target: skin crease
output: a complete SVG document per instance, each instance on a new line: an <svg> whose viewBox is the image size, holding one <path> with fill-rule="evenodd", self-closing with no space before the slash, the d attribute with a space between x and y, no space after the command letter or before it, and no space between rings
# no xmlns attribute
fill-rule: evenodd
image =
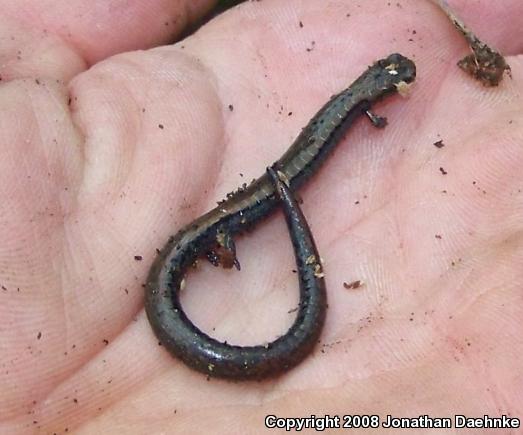
<svg viewBox="0 0 523 435"><path fill-rule="evenodd" d="M217 433L245 430L262 432L264 415L297 416L350 413L407 416L427 415L523 415L521 360L522 282L523 163L522 82L523 6L519 0L498 2L495 10L484 0L467 9L464 1L451 4L478 35L506 54L514 76L495 89L482 89L454 65L468 51L463 41L432 3L416 1L384 2L329 1L327 8L312 0L250 2L220 17L180 44L105 58L122 50L149 48L167 40L165 29L147 15L133 29L107 26L105 33L92 33L92 22L111 23L111 10L99 9L89 20L55 1L56 15L45 18L28 3L17 11L12 1L2 2L0 83L0 187L0 300L0 433L106 433L116 429L123 433L210 431ZM374 108L390 120L386 130L376 130L361 118L318 175L299 193L325 266L329 308L321 343L326 345L283 378L263 383L235 383L211 380L185 367L158 346L144 313L142 285L156 251L169 235L210 208L229 191L257 176L280 155L328 97L352 82L372 61L396 51L415 59L419 73L409 99L394 97ZM224 271L205 264L189 276L183 302L193 322L218 338L243 345L273 339L287 329L298 296L291 247L280 212L249 235L236 241L242 272ZM184 13L186 6L152 2L171 18ZM349 291L342 284L358 279L365 285ZM65 21L73 39L56 34ZM443 139L443 149L432 145Z"/></svg>

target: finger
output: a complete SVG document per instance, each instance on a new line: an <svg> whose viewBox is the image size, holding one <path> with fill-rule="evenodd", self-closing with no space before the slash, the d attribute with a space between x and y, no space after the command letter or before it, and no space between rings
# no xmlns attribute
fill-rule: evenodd
<svg viewBox="0 0 523 435"><path fill-rule="evenodd" d="M471 3L465 0L448 0L447 2L453 11L457 13L479 38L490 45L499 50L505 55L519 54L523 52L523 26L521 26L523 19L523 3L519 0L504 0L495 2L487 0L477 0L471 8Z"/></svg>
<svg viewBox="0 0 523 435"><path fill-rule="evenodd" d="M36 2L28 0L3 0L0 4L2 12L2 18L0 26L0 53L2 57L0 72L3 80L24 76L49 76L67 81L71 77L90 65L116 53L139 49L143 49L162 44L174 39L188 26L208 11L216 0L181 0L177 1L165 0L154 0L148 1L138 0L107 2L102 0L90 1L83 0L46 2Z"/></svg>

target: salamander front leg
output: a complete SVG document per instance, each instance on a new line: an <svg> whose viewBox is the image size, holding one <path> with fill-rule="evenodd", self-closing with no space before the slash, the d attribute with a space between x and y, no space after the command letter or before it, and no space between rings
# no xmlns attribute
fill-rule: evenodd
<svg viewBox="0 0 523 435"><path fill-rule="evenodd" d="M367 116L375 128L384 128L387 124L387 118L385 117L380 116L374 113L369 109L365 111L366 116Z"/></svg>

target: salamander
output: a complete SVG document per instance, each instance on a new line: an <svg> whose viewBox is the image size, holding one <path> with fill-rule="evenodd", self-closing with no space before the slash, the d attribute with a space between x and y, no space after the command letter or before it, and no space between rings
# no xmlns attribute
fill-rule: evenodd
<svg viewBox="0 0 523 435"><path fill-rule="evenodd" d="M415 80L416 70L414 62L399 54L392 54L373 64L346 89L332 97L314 116L283 155L260 177L247 186L230 195L215 208L201 216L172 236L158 254L151 267L145 286L145 309L152 328L162 345L173 355L189 366L210 376L240 380L265 378L278 375L301 362L311 351L319 338L327 307L324 282L318 255L305 219L293 197L293 192L302 186L319 168L347 130L359 116L366 113L377 128L386 125L385 118L374 115L370 110L372 104L388 95L394 94ZM207 256L214 264L239 268L233 237L249 229L267 217L279 204L284 210L297 262L300 291L299 309L295 321L286 333L268 344L255 346L238 346L216 340L199 330L185 314L179 300L179 292L187 272L199 257Z"/></svg>

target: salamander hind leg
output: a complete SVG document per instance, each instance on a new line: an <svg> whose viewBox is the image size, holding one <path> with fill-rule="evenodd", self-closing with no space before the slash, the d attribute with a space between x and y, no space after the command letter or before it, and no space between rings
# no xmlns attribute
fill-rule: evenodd
<svg viewBox="0 0 523 435"><path fill-rule="evenodd" d="M228 269L234 266L237 270L241 269L239 261L236 256L236 249L234 240L230 234L223 230L218 230L216 237L216 244L213 249L207 252L206 256L210 263L215 266L221 266Z"/></svg>

